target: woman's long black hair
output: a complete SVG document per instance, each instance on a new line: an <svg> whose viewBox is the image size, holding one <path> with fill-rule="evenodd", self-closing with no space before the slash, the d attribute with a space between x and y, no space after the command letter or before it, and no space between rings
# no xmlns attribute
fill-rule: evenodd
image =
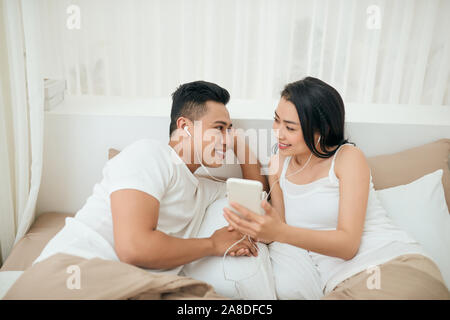
<svg viewBox="0 0 450 320"><path fill-rule="evenodd" d="M356 146L356 144L344 138L345 114L345 110L343 101L339 93L332 87L326 83L314 77L307 77L301 80L287 84L281 94L281 96L295 105L300 121L305 142L308 147L315 156L322 158L328 158L334 155L339 146L346 143L351 143ZM322 150L326 150L331 147L338 146L334 150L323 153L316 149L314 139L314 133L320 132L320 146Z"/></svg>

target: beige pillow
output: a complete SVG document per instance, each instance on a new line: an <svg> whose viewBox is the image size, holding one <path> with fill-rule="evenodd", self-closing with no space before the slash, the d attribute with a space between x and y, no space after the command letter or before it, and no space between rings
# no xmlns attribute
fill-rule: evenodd
<svg viewBox="0 0 450 320"><path fill-rule="evenodd" d="M48 213L44 213L38 216L24 237L18 241L2 266L0 271L22 271L27 269L40 254L46 245L62 228L65 224L65 218L74 216L74 214L67 214L50 212Z"/></svg>
<svg viewBox="0 0 450 320"><path fill-rule="evenodd" d="M442 181L447 205L450 209L450 172L449 167L450 139L442 139L423 145L392 154L382 155L371 157L367 159L371 169L374 189L378 190L410 183L415 180L425 175L433 172L439 169L443 169L443 174Z"/></svg>
<svg viewBox="0 0 450 320"><path fill-rule="evenodd" d="M108 160L112 159L115 156L119 153L120 153L120 151L116 149L112 148L108 149Z"/></svg>
<svg viewBox="0 0 450 320"><path fill-rule="evenodd" d="M450 173L448 160L450 152L450 139L440 139L440 140L392 154L381 155L368 158L369 167L370 165L375 190L383 189L396 186L410 183L425 175L433 172L439 169L443 169L443 177L442 179L447 205L450 209ZM108 160L112 158L121 151L111 148L109 150Z"/></svg>

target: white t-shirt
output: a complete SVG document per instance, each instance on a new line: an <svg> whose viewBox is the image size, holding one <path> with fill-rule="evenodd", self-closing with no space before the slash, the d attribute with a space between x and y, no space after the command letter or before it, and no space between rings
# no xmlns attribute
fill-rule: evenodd
<svg viewBox="0 0 450 320"><path fill-rule="evenodd" d="M98 257L105 259L119 260L114 250L113 225L110 204L110 194L116 190L125 189L134 189L142 191L156 198L160 203L157 230L178 238L192 238L196 236L208 206L217 199L225 197L226 193L226 184L205 178L195 176L172 148L168 145L152 139L142 139L133 143L107 162L103 170L103 178L100 183L95 184L93 193L87 200L85 204L77 213L74 218L66 218L66 225L47 245L34 263L42 260L58 252L68 253L87 258ZM178 274L182 266L169 270L150 270L153 271L163 271Z"/></svg>

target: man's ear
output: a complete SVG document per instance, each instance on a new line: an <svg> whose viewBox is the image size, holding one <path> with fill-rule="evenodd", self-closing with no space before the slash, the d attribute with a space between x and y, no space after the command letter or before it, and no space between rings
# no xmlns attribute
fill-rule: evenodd
<svg viewBox="0 0 450 320"><path fill-rule="evenodd" d="M184 117L180 116L176 121L177 129L179 129L183 130L185 126L189 126L191 125L191 121L188 119Z"/></svg>
<svg viewBox="0 0 450 320"><path fill-rule="evenodd" d="M183 117L179 117L176 122L177 127L176 130L179 134L180 137L192 137L190 130L190 126L192 129L192 121L191 121L187 118Z"/></svg>

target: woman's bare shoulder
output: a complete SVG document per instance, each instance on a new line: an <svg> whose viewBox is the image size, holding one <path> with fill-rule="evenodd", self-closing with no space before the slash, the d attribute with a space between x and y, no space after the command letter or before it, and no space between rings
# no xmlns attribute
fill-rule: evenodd
<svg viewBox="0 0 450 320"><path fill-rule="evenodd" d="M335 172L337 177L341 178L343 174L348 171L352 171L357 170L366 171L370 172L370 170L367 159L363 151L359 147L352 145L343 145L336 156L335 163Z"/></svg>

